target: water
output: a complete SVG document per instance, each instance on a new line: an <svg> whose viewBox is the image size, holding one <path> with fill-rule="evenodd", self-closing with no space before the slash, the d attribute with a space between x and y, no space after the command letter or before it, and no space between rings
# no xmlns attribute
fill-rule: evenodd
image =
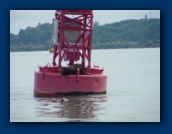
<svg viewBox="0 0 172 134"><path fill-rule="evenodd" d="M120 49L98 50L92 50L92 65L98 65L103 68L108 76L107 90L107 94L103 95L68 96L66 102L61 102L61 97L43 98L33 98L34 71L38 70L37 66L39 65L43 66L52 62L52 54L45 52L11 52L10 55L10 121L13 122L159 122L160 120L160 48L150 48L148 49Z"/></svg>

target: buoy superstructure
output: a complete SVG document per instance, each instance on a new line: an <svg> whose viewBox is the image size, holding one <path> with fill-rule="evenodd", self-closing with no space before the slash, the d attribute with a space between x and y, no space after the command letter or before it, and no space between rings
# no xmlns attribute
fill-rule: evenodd
<svg viewBox="0 0 172 134"><path fill-rule="evenodd" d="M34 96L37 97L62 96L64 95L89 94L105 94L107 89L107 75L104 74L104 69L101 69L97 66L91 67L91 61L92 39L93 17L93 10L55 10L55 18L53 19L52 42L54 51L53 52L53 57L52 64L48 64L42 67L38 66L38 71L35 71L34 76ZM79 64L85 68L85 74L80 74L79 68L76 68L76 74L67 75L63 75L60 71L64 66L62 66L62 62L67 62L67 67L74 66L76 63L81 62Z"/></svg>

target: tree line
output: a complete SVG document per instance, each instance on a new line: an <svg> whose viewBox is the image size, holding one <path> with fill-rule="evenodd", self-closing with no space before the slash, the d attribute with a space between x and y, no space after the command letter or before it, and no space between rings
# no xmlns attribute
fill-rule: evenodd
<svg viewBox="0 0 172 134"><path fill-rule="evenodd" d="M97 22L94 23L93 31L93 35L92 48L95 49L102 49L129 48L145 48L156 47L160 47L160 19L156 19L154 18L150 19L144 18L146 19L135 20L135 19L120 21L121 22L116 22L109 24L101 25ZM46 23L42 24L40 23L35 27L27 27L25 30L21 29L18 34L16 34L10 33L10 51L36 51L47 50L51 47L52 25L53 24Z"/></svg>

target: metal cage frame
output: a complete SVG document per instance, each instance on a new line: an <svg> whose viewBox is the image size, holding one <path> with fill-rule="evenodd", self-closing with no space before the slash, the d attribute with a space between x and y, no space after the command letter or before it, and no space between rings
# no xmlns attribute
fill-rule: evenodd
<svg viewBox="0 0 172 134"><path fill-rule="evenodd" d="M59 70L62 66L62 60L70 61L68 65L73 65L75 60L76 61L78 61L78 55L80 59L81 57L81 64L85 66L86 62L84 61L87 60L88 62L88 64L86 68L89 73L91 66L91 56L92 40L92 36L93 18L93 14L92 10L56 10L55 15L56 20L58 21L58 25L57 42L54 46L53 61L53 66L58 66L58 68ZM65 35L66 30L67 31L79 31L82 33L81 34L76 41L77 42L71 43L70 41ZM55 60L58 56L58 65L57 65Z"/></svg>

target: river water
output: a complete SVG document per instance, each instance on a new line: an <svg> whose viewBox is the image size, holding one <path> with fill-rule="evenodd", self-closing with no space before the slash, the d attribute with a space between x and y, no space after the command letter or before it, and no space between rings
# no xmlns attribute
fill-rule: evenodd
<svg viewBox="0 0 172 134"><path fill-rule="evenodd" d="M33 97L34 75L34 71L38 70L38 65L44 66L45 65L52 62L52 55L48 51L38 52L10 52L10 122L160 122L160 48L147 48L143 49L118 49L96 50L92 50L92 66L97 65L101 68L104 68L104 73L108 74L107 94L103 95L94 95L72 96L64 97L69 100L65 102L61 102L61 97L41 98L37 98Z"/></svg>

